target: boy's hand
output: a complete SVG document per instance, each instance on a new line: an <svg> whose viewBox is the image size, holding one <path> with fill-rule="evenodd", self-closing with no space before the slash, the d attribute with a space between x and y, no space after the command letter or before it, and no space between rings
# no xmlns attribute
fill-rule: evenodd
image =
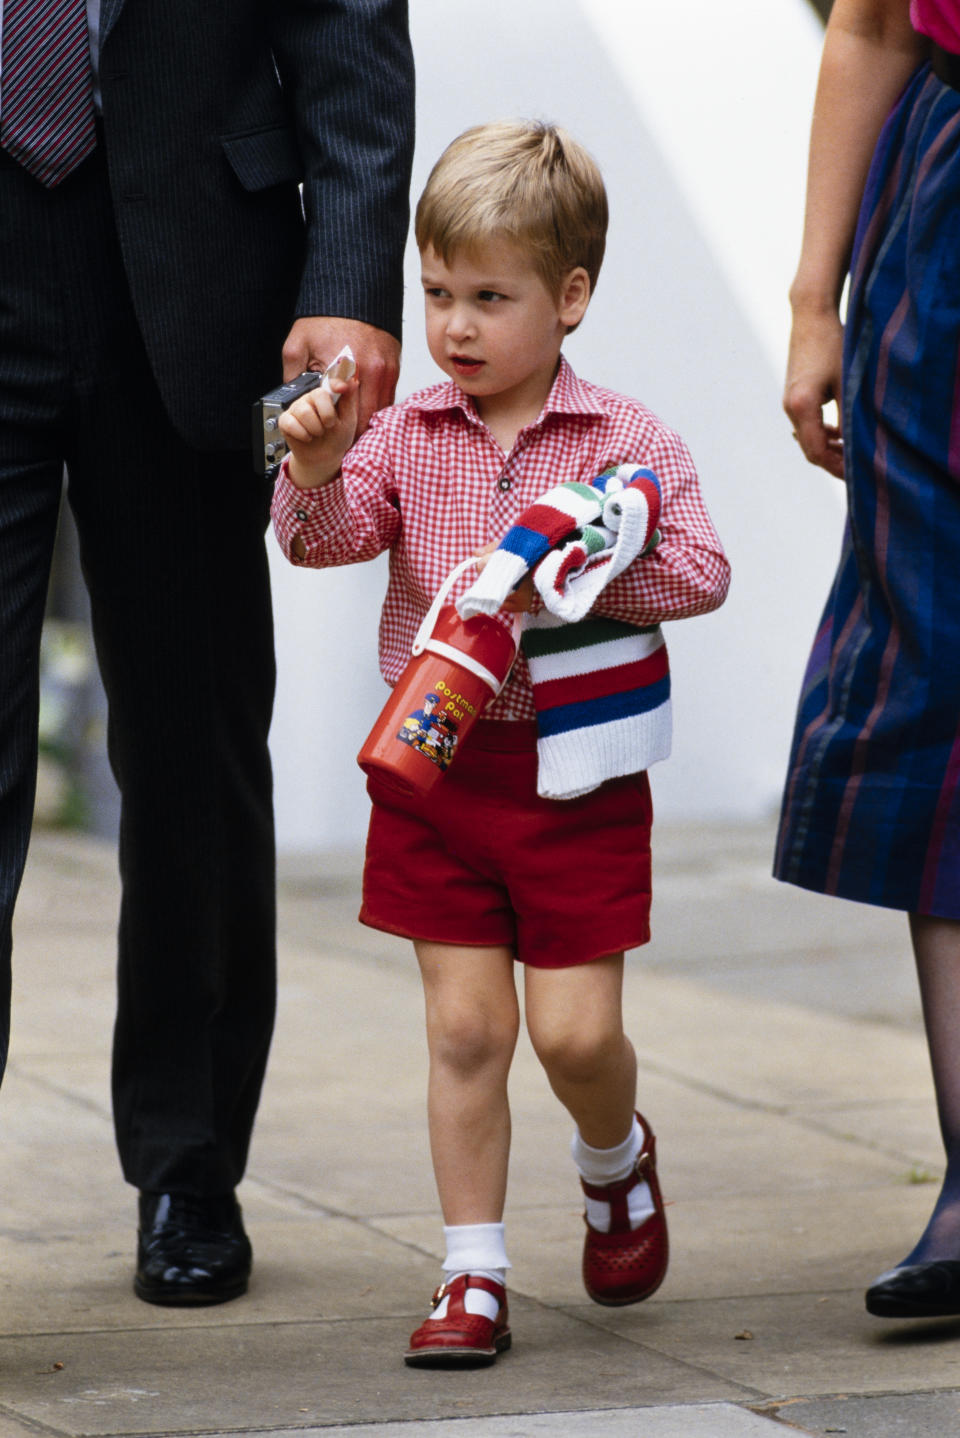
<svg viewBox="0 0 960 1438"><path fill-rule="evenodd" d="M506 613L519 613L533 611L536 594L532 575L527 575L508 597L501 607ZM498 548L498 541L491 541L475 552L473 556L477 563L478 572L482 572L488 557Z"/></svg>
<svg viewBox="0 0 960 1438"><path fill-rule="evenodd" d="M514 590L501 607L507 613L521 613L533 611L536 594L532 577L528 574Z"/></svg>
<svg viewBox="0 0 960 1438"><path fill-rule="evenodd" d="M343 458L353 442L357 428L359 382L355 376L350 381L330 380L331 394L319 386L303 395L280 415L278 425L290 451L288 471L291 482L299 488L314 488L327 483L339 473Z"/></svg>
<svg viewBox="0 0 960 1438"><path fill-rule="evenodd" d="M399 342L387 332L362 322L334 317L301 317L294 322L283 348L283 380L290 381L305 370L323 368L344 345L350 345L362 377L356 437L364 432L373 414L392 402L398 377L401 352Z"/></svg>

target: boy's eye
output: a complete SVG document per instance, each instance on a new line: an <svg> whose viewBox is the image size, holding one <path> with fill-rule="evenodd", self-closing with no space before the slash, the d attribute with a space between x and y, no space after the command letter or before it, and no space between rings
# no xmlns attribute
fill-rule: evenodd
<svg viewBox="0 0 960 1438"><path fill-rule="evenodd" d="M478 298L483 302L495 302L503 299L504 297L501 293L491 290L482 290L478 292Z"/></svg>

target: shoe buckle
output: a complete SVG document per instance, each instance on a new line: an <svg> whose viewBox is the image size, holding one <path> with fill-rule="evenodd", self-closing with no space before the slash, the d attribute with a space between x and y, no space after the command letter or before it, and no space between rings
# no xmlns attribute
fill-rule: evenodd
<svg viewBox="0 0 960 1438"><path fill-rule="evenodd" d="M649 1151L644 1150L638 1156L635 1165L635 1172L640 1179L645 1179L652 1166L652 1157Z"/></svg>
<svg viewBox="0 0 960 1438"><path fill-rule="evenodd" d="M436 1309L439 1305L446 1294L448 1290L448 1286L445 1280L435 1291L431 1299L431 1308Z"/></svg>

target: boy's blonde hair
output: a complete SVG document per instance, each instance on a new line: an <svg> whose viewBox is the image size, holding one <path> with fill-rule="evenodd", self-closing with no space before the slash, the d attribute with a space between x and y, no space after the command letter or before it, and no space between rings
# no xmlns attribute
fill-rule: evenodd
<svg viewBox="0 0 960 1438"><path fill-rule="evenodd" d="M429 245L445 263L495 238L506 237L522 246L552 295L559 296L565 276L580 265L587 271L593 293L604 253L608 214L606 191L599 171L591 156L560 127L540 121L500 121L470 128L451 143L434 166L415 212L415 237L421 252Z"/></svg>

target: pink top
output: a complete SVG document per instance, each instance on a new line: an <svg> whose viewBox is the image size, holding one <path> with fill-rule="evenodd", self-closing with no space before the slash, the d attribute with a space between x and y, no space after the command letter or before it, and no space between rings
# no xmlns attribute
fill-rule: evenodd
<svg viewBox="0 0 960 1438"><path fill-rule="evenodd" d="M593 612L642 626L709 612L724 601L730 568L702 498L695 468L683 442L640 403L579 379L564 359L540 417L520 432L510 454L506 456L477 414L473 401L451 381L441 382L376 415L370 427L344 459L342 474L325 486L301 491L290 483L283 465L273 500L273 524L281 549L297 565L323 568L366 560L390 550L389 580L380 622L380 668L387 682L394 685L407 663L416 631L442 581L456 565L490 540L500 540L522 509L563 481L591 481L611 463L637 462L653 469L662 486L661 543L606 586ZM521 654L502 693L486 713L494 719L532 719L535 715L529 676ZM468 587L475 576L469 570L450 592L451 600ZM306 557L298 561L290 546L297 535L304 541Z"/></svg>
<svg viewBox="0 0 960 1438"><path fill-rule="evenodd" d="M960 54L960 0L911 0L910 9L910 17L912 25L917 31L932 38L941 48Z"/></svg>

